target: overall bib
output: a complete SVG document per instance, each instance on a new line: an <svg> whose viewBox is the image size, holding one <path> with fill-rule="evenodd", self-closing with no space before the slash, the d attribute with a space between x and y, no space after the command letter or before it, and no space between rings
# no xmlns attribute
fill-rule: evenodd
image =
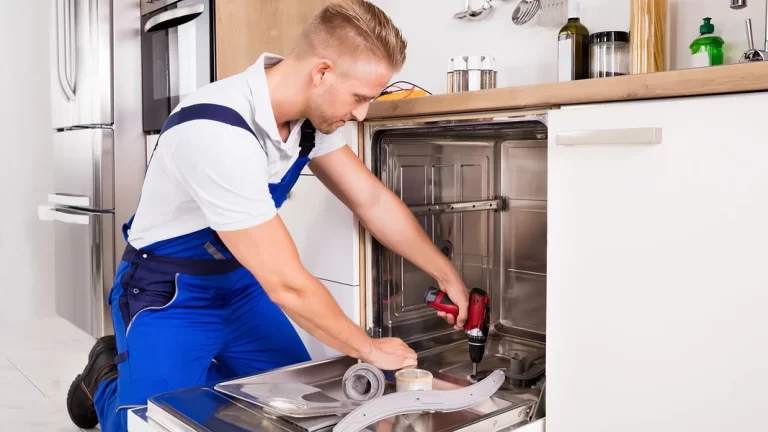
<svg viewBox="0 0 768 432"><path fill-rule="evenodd" d="M156 394L269 370L310 360L307 350L287 317L269 298L254 276L238 262L210 227L178 237L160 241L138 250L128 244L118 267L109 300L117 345L118 377L101 383L94 397L95 405L102 432L127 431L127 409L146 405L148 398ZM212 120L244 129L254 136L254 145L259 145L255 134L246 121L233 109L215 104L199 104L183 108L170 116L164 125L157 145L162 145L162 134L178 125L192 120ZM277 208L281 206L305 166L314 147L315 129L306 119L302 125L299 156L278 184L269 184L270 193ZM133 216L122 228L126 241L133 221ZM206 417L205 406L199 406L200 415Z"/></svg>

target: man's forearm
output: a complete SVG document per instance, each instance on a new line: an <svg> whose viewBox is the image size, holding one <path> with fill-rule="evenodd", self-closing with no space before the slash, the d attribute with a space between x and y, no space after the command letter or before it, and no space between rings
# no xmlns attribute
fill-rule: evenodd
<svg viewBox="0 0 768 432"><path fill-rule="evenodd" d="M308 273L301 263L296 249L280 218L277 216L269 221L254 227L233 232L220 231L219 235L232 253L257 279L270 298L300 326L324 343L334 349L348 355L359 358L369 355L373 347L373 341L361 328L353 323L341 310L327 289L319 280Z"/></svg>
<svg viewBox="0 0 768 432"><path fill-rule="evenodd" d="M398 197L383 185L377 190L379 199L375 201L376 205L361 209L356 213L361 222L372 235L386 247L409 261L426 272L439 282L443 283L459 277L458 273L450 262L434 245L417 221L413 214Z"/></svg>
<svg viewBox="0 0 768 432"><path fill-rule="evenodd" d="M280 305L288 316L298 325L319 340L333 349L356 358L362 358L370 353L371 345L370 339L366 333L349 319L338 306L328 291L321 283L317 282L317 286L308 290L294 291L292 295L283 297ZM335 325L330 321L339 321Z"/></svg>

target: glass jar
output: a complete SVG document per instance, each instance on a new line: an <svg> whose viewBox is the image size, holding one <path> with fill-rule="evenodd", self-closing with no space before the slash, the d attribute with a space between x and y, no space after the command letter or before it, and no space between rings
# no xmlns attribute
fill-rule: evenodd
<svg viewBox="0 0 768 432"><path fill-rule="evenodd" d="M482 62L481 83L481 89L496 89L496 79L497 73L494 68L494 64L495 58L491 56L485 56Z"/></svg>
<svg viewBox="0 0 768 432"><path fill-rule="evenodd" d="M453 93L468 91L469 84L468 75L468 56L457 56L453 58Z"/></svg>
<svg viewBox="0 0 768 432"><path fill-rule="evenodd" d="M630 73L637 74L666 71L666 50L668 7L668 0L631 0L631 13L630 32L631 36L630 49Z"/></svg>
<svg viewBox="0 0 768 432"><path fill-rule="evenodd" d="M590 78L598 78L628 75L630 67L629 54L629 33L620 31L607 31L597 33L590 35Z"/></svg>

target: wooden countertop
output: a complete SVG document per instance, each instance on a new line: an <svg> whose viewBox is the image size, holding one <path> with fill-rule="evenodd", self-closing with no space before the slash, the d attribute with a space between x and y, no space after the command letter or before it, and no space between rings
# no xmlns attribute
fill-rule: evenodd
<svg viewBox="0 0 768 432"><path fill-rule="evenodd" d="M768 90L768 62L729 65L609 78L590 79L568 82L542 84L420 97L409 99L375 102L371 104L366 120L372 120L392 118L488 111L509 110L577 104L707 95Z"/></svg>

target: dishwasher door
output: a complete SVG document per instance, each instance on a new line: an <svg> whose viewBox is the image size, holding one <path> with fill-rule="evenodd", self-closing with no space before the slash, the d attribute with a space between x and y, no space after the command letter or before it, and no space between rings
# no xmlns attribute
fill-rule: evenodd
<svg viewBox="0 0 768 432"><path fill-rule="evenodd" d="M55 310L57 314L92 336L99 337L113 333L109 308L107 301L114 276L114 214L90 212L61 207L42 208L40 213L41 219L50 220L54 223L55 247L54 283L55 295Z"/></svg>

